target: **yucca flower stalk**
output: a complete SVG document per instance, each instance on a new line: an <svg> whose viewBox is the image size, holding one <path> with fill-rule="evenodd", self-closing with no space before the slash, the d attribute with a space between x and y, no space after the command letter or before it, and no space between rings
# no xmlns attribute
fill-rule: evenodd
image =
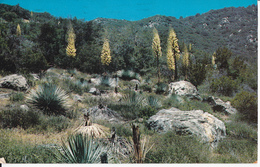
<svg viewBox="0 0 260 167"><path fill-rule="evenodd" d="M28 99L28 103L30 103L37 108L43 111L47 114L54 114L56 115L60 114L64 114L67 106L67 102L68 96L67 96L66 92L56 85L51 83L44 83L40 85L37 88L32 90L27 98Z"/></svg>

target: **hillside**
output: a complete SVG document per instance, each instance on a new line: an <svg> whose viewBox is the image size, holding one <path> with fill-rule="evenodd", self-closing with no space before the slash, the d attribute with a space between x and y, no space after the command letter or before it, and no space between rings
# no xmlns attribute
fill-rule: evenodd
<svg viewBox="0 0 260 167"><path fill-rule="evenodd" d="M127 66L127 59L131 56L135 60L142 56L145 62L150 59L151 52L152 28L157 27L162 43L163 50L165 48L168 34L169 26L173 27L176 31L179 42L191 43L195 49L212 54L219 47L226 46L234 53L233 56L242 56L251 63L256 62L257 54L257 6L253 5L246 8L242 7L236 8L226 8L218 10L212 10L203 14L184 18L176 19L175 17L155 16L136 21L117 20L113 19L98 18L94 20L86 22L78 20L75 18L73 19L74 27L77 37L77 42L76 44L80 53L80 47L84 46L85 43L89 44L85 47L92 47L93 43L88 43L94 40L98 41L102 40L104 28L106 29L111 43L111 49L115 57L121 59L125 62L121 66ZM67 19L55 18L47 13L33 13L33 16L30 16L30 12L18 6L12 6L1 4L0 7L0 18L2 18L1 24L8 22L9 31L14 32L14 26L9 21L21 22L25 21L20 19L25 19L30 20L30 24L22 28L23 34L28 36L31 28L35 29L34 32L40 29L41 25L52 22L62 24L55 29L65 32ZM36 38L39 36L39 32L29 38L32 40L39 42ZM143 65L143 69L147 66ZM94 43L98 45L100 43Z"/></svg>
<svg viewBox="0 0 260 167"><path fill-rule="evenodd" d="M99 18L89 21L53 17L48 13L38 13L24 9L18 5L14 6L0 4L0 146L0 162L15 163L180 163L252 163L257 161L258 151L258 126L257 93L258 88L257 61L257 7L253 5L246 8L227 8L185 18L166 17L158 15L137 21L133 21ZM180 52L174 60L170 50L166 51L170 26L175 29L178 41L172 42ZM151 43L160 44L163 55L157 59ZM170 71L169 65L176 65Z"/></svg>

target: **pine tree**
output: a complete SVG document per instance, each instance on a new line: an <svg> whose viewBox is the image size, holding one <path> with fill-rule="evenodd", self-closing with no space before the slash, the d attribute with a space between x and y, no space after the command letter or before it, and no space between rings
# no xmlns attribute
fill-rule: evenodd
<svg viewBox="0 0 260 167"><path fill-rule="evenodd" d="M19 24L17 25L16 34L17 36L21 36L21 29Z"/></svg>
<svg viewBox="0 0 260 167"><path fill-rule="evenodd" d="M110 64L111 60L110 50L109 43L108 39L105 39L104 42L103 47L101 53L101 63L104 65L108 66Z"/></svg>
<svg viewBox="0 0 260 167"><path fill-rule="evenodd" d="M188 69L190 64L189 59L189 53L186 45L184 45L184 49L183 60L183 65L185 76L185 80L189 79L188 78Z"/></svg>
<svg viewBox="0 0 260 167"><path fill-rule="evenodd" d="M159 57L163 56L162 55L160 43L160 38L158 32L156 28L154 28L153 31L153 36L154 34L152 46L153 52L156 58L157 64L158 81L159 84L160 82L160 74L159 61Z"/></svg>
<svg viewBox="0 0 260 167"><path fill-rule="evenodd" d="M69 23L67 35L67 40L68 44L66 50L66 52L67 56L74 57L76 56L76 52L75 43L76 36L74 32L74 30L71 23Z"/></svg>
<svg viewBox="0 0 260 167"><path fill-rule="evenodd" d="M178 76L177 75L177 61L180 57L179 51L180 52L179 48L178 41L175 31L171 28L170 27L168 40L167 47L167 60L168 68L173 71L175 71L175 74L173 78L173 80L175 76L175 80L176 80Z"/></svg>

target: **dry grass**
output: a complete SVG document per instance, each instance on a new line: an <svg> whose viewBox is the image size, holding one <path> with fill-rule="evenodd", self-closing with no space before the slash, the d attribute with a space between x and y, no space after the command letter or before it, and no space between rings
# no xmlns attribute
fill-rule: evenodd
<svg viewBox="0 0 260 167"><path fill-rule="evenodd" d="M44 134L43 133L35 134L30 133L20 128L17 128L9 130L3 129L0 130L1 134L8 134L11 140L20 141L23 143L31 144L32 145L36 145L49 144L51 143L60 145L61 144L61 140L62 138L66 138L68 136L68 132L52 133L49 132ZM3 132L4 131L6 132Z"/></svg>
<svg viewBox="0 0 260 167"><path fill-rule="evenodd" d="M84 126L84 122L82 125L78 127L75 131L77 133L81 133L89 136L93 136L95 138L107 138L109 135L110 129L104 126L94 123L90 126Z"/></svg>

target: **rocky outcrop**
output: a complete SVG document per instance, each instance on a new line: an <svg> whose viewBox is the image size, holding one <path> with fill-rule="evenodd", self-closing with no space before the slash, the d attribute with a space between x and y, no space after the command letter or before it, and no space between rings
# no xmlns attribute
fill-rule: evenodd
<svg viewBox="0 0 260 167"><path fill-rule="evenodd" d="M217 146L218 141L222 139L226 135L226 131L225 126L223 122L212 115L208 113L201 110L182 111L176 108L172 108L168 109L165 109L161 110L155 115L149 118L147 122L149 127L154 130L161 133L166 132L171 130L180 135L195 135L201 138L203 140L202 141L210 143L213 147Z"/></svg>
<svg viewBox="0 0 260 167"><path fill-rule="evenodd" d="M4 94L0 94L0 99L5 98L9 98L11 95L11 93L2 93Z"/></svg>
<svg viewBox="0 0 260 167"><path fill-rule="evenodd" d="M27 83L26 78L21 75L14 74L12 75L6 76L0 79L0 87L5 88L13 89L16 90L25 91L29 89L29 85Z"/></svg>
<svg viewBox="0 0 260 167"><path fill-rule="evenodd" d="M0 164L5 164L6 162L4 158L0 158Z"/></svg>
<svg viewBox="0 0 260 167"><path fill-rule="evenodd" d="M94 95L100 95L100 91L97 89L93 87L91 89L90 87L89 93L93 94Z"/></svg>
<svg viewBox="0 0 260 167"><path fill-rule="evenodd" d="M202 98L200 97L198 92L195 86L189 82L185 81L177 81L179 82L174 82L170 83L168 87L169 87L168 93L171 95L171 94L175 94L181 96L185 96L189 98L194 99L202 100Z"/></svg>
<svg viewBox="0 0 260 167"><path fill-rule="evenodd" d="M229 101L225 102L224 102L219 98L211 96L202 100L205 101L209 103L211 106L212 104L212 108L215 113L215 111L222 112L228 115L237 113L237 110L231 106L231 103Z"/></svg>
<svg viewBox="0 0 260 167"><path fill-rule="evenodd" d="M89 113L92 120L105 120L111 123L124 123L123 118L116 112L110 109L105 106L99 105L101 106L97 106L87 109L89 110L84 109L83 112L85 113Z"/></svg>

